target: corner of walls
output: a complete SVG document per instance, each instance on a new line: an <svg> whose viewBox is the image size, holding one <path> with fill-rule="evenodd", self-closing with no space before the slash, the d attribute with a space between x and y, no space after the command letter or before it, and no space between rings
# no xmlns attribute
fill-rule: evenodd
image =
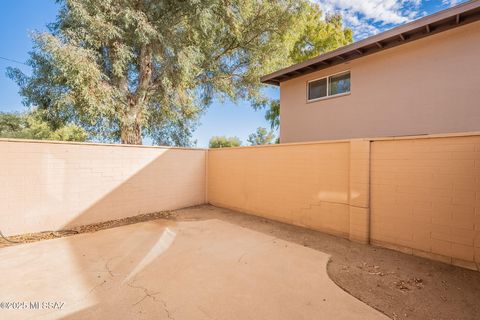
<svg viewBox="0 0 480 320"><path fill-rule="evenodd" d="M348 201L349 205L349 222L350 228L349 235L349 239L353 241L368 244L370 239L370 140L351 140L350 143L349 193Z"/></svg>

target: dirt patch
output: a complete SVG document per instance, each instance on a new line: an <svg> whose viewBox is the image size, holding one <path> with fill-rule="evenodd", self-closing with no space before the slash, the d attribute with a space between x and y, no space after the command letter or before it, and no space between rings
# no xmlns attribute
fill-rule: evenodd
<svg viewBox="0 0 480 320"><path fill-rule="evenodd" d="M332 280L347 292L394 319L437 319L479 319L480 311L480 272L473 271L382 248L357 244L344 239L318 232L232 211L211 206L200 206L175 211L150 214L85 226L57 232L48 232L12 237L8 239L15 241L29 242L80 233L91 232L123 225L157 219L192 220L218 219L224 221L324 252L331 255L328 272ZM12 244L0 239L0 247Z"/></svg>
<svg viewBox="0 0 480 320"><path fill-rule="evenodd" d="M0 236L0 248L15 245L43 240L53 239L77 234L95 232L101 230L137 223L159 219L169 219L172 215L172 211L165 211L163 212L151 213L134 216L121 219L113 220L92 224L75 227L66 230L48 231L18 235L6 237Z"/></svg>
<svg viewBox="0 0 480 320"><path fill-rule="evenodd" d="M344 290L393 319L443 320L450 319L480 319L480 272L473 271L382 248L357 244L344 239L322 233L265 219L210 206L204 206L201 211L197 208L181 210L173 212L176 219L219 219L232 223L330 254L331 259L327 269L332 280Z"/></svg>

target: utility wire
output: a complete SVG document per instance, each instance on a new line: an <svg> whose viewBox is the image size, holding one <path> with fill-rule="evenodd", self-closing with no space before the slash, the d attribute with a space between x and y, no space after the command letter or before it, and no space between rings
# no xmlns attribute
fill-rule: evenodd
<svg viewBox="0 0 480 320"><path fill-rule="evenodd" d="M3 57L0 56L0 59L3 60L15 63L24 65L28 66L29 65L25 63L17 60L7 58Z"/></svg>

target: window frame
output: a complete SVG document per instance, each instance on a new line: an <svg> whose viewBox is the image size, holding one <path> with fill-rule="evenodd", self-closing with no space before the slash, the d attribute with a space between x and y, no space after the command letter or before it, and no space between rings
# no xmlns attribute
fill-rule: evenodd
<svg viewBox="0 0 480 320"><path fill-rule="evenodd" d="M306 99L307 103L309 103L328 99L347 95L351 94L351 70L345 70L340 72L317 78L307 81L306 90ZM340 75L350 73L350 90L347 92L339 93L332 95L328 94L330 93L330 78L336 76ZM324 80L322 79L326 79L326 96L313 99L309 99L310 82L316 82L314 81Z"/></svg>

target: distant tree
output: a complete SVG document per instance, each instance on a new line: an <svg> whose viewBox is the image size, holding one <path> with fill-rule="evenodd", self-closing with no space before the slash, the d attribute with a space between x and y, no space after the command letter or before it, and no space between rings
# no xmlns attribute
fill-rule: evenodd
<svg viewBox="0 0 480 320"><path fill-rule="evenodd" d="M0 137L5 138L30 139L39 140L78 141L86 141L88 135L82 128L74 124L66 124L55 129L51 127L51 125L43 119L40 111L35 111L26 114L14 113L4 113L0 112Z"/></svg>
<svg viewBox="0 0 480 320"><path fill-rule="evenodd" d="M218 148L237 147L242 145L242 144L241 140L237 137L236 137L215 136L210 139L209 143L209 147L212 148Z"/></svg>
<svg viewBox="0 0 480 320"><path fill-rule="evenodd" d="M257 128L257 129L255 133L250 134L247 140L252 146L270 144L274 142L275 137L273 132L271 131L267 131L267 129L262 127Z"/></svg>
<svg viewBox="0 0 480 320"><path fill-rule="evenodd" d="M275 100L271 100L268 106L268 110L266 111L265 118L270 124L272 130L275 130L279 128L280 124L280 101L277 99L273 99Z"/></svg>
<svg viewBox="0 0 480 320"><path fill-rule="evenodd" d="M48 119L57 125L72 122L82 127L95 139L118 141L130 144L141 144L144 137L149 137L157 144L188 145L199 115L214 97L236 101L243 99L249 100L257 108L265 106L268 100L261 92L260 76L287 65L307 52L318 52L317 42L324 38L321 48L329 48L343 41L340 36L343 31L334 24L317 19L320 9L308 0L263 1L257 0L142 0L57 0L61 6L56 22L49 25L49 32L33 34L34 47L28 63L32 68L31 75L24 74L18 69L9 69L9 76L18 83L26 104L47 111ZM321 36L312 34L321 30Z"/></svg>
<svg viewBox="0 0 480 320"><path fill-rule="evenodd" d="M25 124L25 117L22 115L18 113L8 113L0 112L0 135L4 135L7 132L17 132L23 129Z"/></svg>
<svg viewBox="0 0 480 320"><path fill-rule="evenodd" d="M302 15L302 19L299 25L301 29L300 34L289 55L290 60L292 64L302 62L306 60L348 44L353 41L353 37L352 30L343 26L342 17L339 15L331 15L322 20L322 12L320 6L314 3L306 5ZM267 108L265 118L270 124L272 129L278 129L280 125L280 101L276 99L270 101L266 104Z"/></svg>

